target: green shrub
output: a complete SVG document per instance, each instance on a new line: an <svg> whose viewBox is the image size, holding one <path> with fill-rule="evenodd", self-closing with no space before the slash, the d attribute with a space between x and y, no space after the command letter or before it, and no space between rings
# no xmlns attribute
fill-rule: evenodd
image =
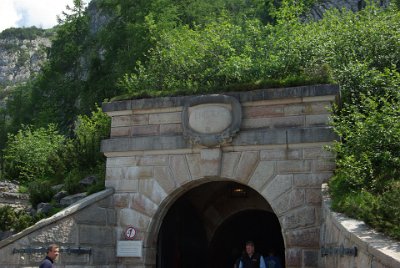
<svg viewBox="0 0 400 268"><path fill-rule="evenodd" d="M32 206L35 207L40 203L44 202L47 203L51 201L55 193L51 186L50 182L48 181L41 181L37 180L30 183L29 183L28 187L29 199Z"/></svg>
<svg viewBox="0 0 400 268"><path fill-rule="evenodd" d="M49 125L48 128L33 129L30 127L25 127L16 134L8 134L8 139L6 147L4 151L4 175L6 179L17 180L22 183L40 179L54 179L62 177L65 168L64 163L63 154L69 141L64 136L59 134L55 125Z"/></svg>
<svg viewBox="0 0 400 268"><path fill-rule="evenodd" d="M0 230L3 231L13 231L18 232L28 227L34 223L34 219L28 214L25 211L21 210L16 210L16 209L12 207L7 205L7 206L0 207Z"/></svg>
<svg viewBox="0 0 400 268"><path fill-rule="evenodd" d="M360 219L395 238L400 239L399 225L400 221L400 207L398 203L400 192L400 99L399 94L392 94L385 97L374 97L361 94L356 104L346 104L334 118L333 124L338 135L343 138L342 142L336 142L332 148L337 155L337 167L334 175L329 183L334 209L355 218ZM386 79L397 79L396 76L390 76Z"/></svg>

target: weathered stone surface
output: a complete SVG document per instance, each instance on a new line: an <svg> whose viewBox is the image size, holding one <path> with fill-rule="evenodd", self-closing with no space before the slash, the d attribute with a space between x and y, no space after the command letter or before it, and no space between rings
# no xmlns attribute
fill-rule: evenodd
<svg viewBox="0 0 400 268"><path fill-rule="evenodd" d="M222 162L221 173L221 177L226 178L233 178L235 169L240 159L241 153L239 152L224 152L222 156Z"/></svg>
<svg viewBox="0 0 400 268"><path fill-rule="evenodd" d="M293 189L290 193L290 208L294 208L299 207L304 205L305 201L305 193L304 189Z"/></svg>
<svg viewBox="0 0 400 268"><path fill-rule="evenodd" d="M248 152L243 152L238 163L233 177L242 182L247 182L250 178L248 177L252 174L256 167L259 160L259 153L255 151L252 151Z"/></svg>
<svg viewBox="0 0 400 268"><path fill-rule="evenodd" d="M163 188L160 185L155 179L147 179L145 180L140 180L139 183L139 192L143 193L146 196L153 202L158 205L165 199L167 195Z"/></svg>
<svg viewBox="0 0 400 268"><path fill-rule="evenodd" d="M331 172L328 172L324 173L314 173L298 174L294 174L294 179L293 177L294 182L294 186L299 187L315 187L319 189L322 184L328 181L328 179L334 174Z"/></svg>
<svg viewBox="0 0 400 268"><path fill-rule="evenodd" d="M292 249L287 249L285 253L286 253L286 266L289 267L301 267L302 265L302 253L301 249L297 248L290 248Z"/></svg>
<svg viewBox="0 0 400 268"><path fill-rule="evenodd" d="M142 179L149 178L153 177L153 168L151 167L138 166L134 166L132 167L128 167L126 171L126 179L133 180L138 179Z"/></svg>
<svg viewBox="0 0 400 268"><path fill-rule="evenodd" d="M216 176L220 176L221 164L222 153L221 149L217 148L215 149L202 149L200 152L200 169L202 176L203 177Z"/></svg>
<svg viewBox="0 0 400 268"><path fill-rule="evenodd" d="M36 232L35 236L31 236L31 242L40 244L45 245L56 242L59 243L67 243L70 241L76 241L78 237L78 226L73 218L68 218L60 222L58 222Z"/></svg>
<svg viewBox="0 0 400 268"><path fill-rule="evenodd" d="M186 156L190 173L193 180L197 180L198 179L203 178L204 175L201 168L201 158L200 154L196 154L198 153L194 154L191 154Z"/></svg>
<svg viewBox="0 0 400 268"><path fill-rule="evenodd" d="M267 198L270 202L274 200L280 195L289 190L292 186L293 175L276 175L271 182L267 184L262 193L263 196L267 197Z"/></svg>
<svg viewBox="0 0 400 268"><path fill-rule="evenodd" d="M156 212L158 208L157 204L156 204L151 200L145 196L141 194L135 194L133 200L131 208L141 213L150 217L152 217Z"/></svg>
<svg viewBox="0 0 400 268"><path fill-rule="evenodd" d="M260 160L287 160L302 159L303 157L303 150L301 149L291 149L283 148L281 149L277 149L261 150L260 153Z"/></svg>
<svg viewBox="0 0 400 268"><path fill-rule="evenodd" d="M315 222L315 212L314 208L310 207L304 207L306 208L301 208L296 210L292 210L287 213L283 219L282 223L282 227L286 230L302 227L307 227L314 224Z"/></svg>
<svg viewBox="0 0 400 268"><path fill-rule="evenodd" d="M320 244L319 243L319 228L312 228L308 229L302 229L289 231L285 233L285 234L287 238L287 242L286 246L291 247L305 247L310 248L315 247Z"/></svg>
<svg viewBox="0 0 400 268"><path fill-rule="evenodd" d="M185 156L183 155L172 155L174 156L170 156L170 165L173 178L178 185L182 185L191 180L191 179L190 175Z"/></svg>
<svg viewBox="0 0 400 268"><path fill-rule="evenodd" d="M121 179L119 180L106 180L105 183L105 187L108 188L112 188L117 192L137 192L138 190L138 180L129 180Z"/></svg>
<svg viewBox="0 0 400 268"><path fill-rule="evenodd" d="M150 222L151 218L132 209L126 208L120 210L118 218L119 218L119 225L125 228L125 227L130 226L134 226L138 228L138 230L145 230L147 229Z"/></svg>
<svg viewBox="0 0 400 268"><path fill-rule="evenodd" d="M115 244L115 240L114 231L113 227L109 227L101 225L100 226L92 225L85 225L81 224L80 226L79 224L79 240L82 244L103 245L113 245Z"/></svg>
<svg viewBox="0 0 400 268"><path fill-rule="evenodd" d="M268 183L270 181L273 176L275 172L275 163L270 161L259 161L258 165L250 179L248 183L248 185L252 186L254 190L255 189L259 191L262 191L264 185Z"/></svg>
<svg viewBox="0 0 400 268"><path fill-rule="evenodd" d="M320 255L318 250L305 250L303 254L304 254L303 259L304 257L304 266L307 267L318 267L318 259L319 255ZM349 265L348 267L350 267Z"/></svg>
<svg viewBox="0 0 400 268"><path fill-rule="evenodd" d="M155 167L154 170L154 178L158 183L164 190L167 193L169 193L175 188L176 184L176 183L173 177L172 178L171 170L168 168L170 167Z"/></svg>
<svg viewBox="0 0 400 268"><path fill-rule="evenodd" d="M306 160L288 160L284 161L277 161L277 172L278 174L291 173L298 173L311 172L312 165L312 161Z"/></svg>
<svg viewBox="0 0 400 268"><path fill-rule="evenodd" d="M151 136L158 135L160 132L160 126L158 125L145 125L143 126L132 126L131 129L131 136L145 136L149 135Z"/></svg>
<svg viewBox="0 0 400 268"><path fill-rule="evenodd" d="M107 209L98 207L96 206L89 206L85 212L86 213L79 213L76 217L75 219L77 224L98 225L107 225Z"/></svg>
<svg viewBox="0 0 400 268"><path fill-rule="evenodd" d="M181 121L181 112L175 112L173 113L169 113L151 114L149 116L149 124L163 124L180 123Z"/></svg>
<svg viewBox="0 0 400 268"><path fill-rule="evenodd" d="M189 108L189 126L194 130L200 133L213 134L219 133L223 131L231 125L232 121L231 109L230 105L221 103L214 103L212 104L201 104L193 106Z"/></svg>

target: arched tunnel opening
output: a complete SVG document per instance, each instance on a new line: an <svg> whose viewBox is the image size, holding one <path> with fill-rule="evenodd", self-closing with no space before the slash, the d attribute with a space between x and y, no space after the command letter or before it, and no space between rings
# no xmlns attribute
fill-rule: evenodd
<svg viewBox="0 0 400 268"><path fill-rule="evenodd" d="M237 183L222 181L207 183L190 190L177 199L169 209L163 220L158 234L157 247L157 268L202 268L206 267L213 268L232 268L236 260L241 254L247 240L251 240L255 242L256 251L265 256L269 251L273 250L284 266L284 244L279 221L267 202L260 194L248 187ZM238 196L233 195L233 189L241 189L245 194Z"/></svg>

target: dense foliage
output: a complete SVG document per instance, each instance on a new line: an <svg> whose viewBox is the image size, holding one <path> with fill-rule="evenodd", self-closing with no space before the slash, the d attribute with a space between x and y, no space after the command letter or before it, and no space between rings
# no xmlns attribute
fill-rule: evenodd
<svg viewBox="0 0 400 268"><path fill-rule="evenodd" d="M102 28L96 28L92 23L89 11L84 9L82 0L74 0L74 7L69 7L54 30L56 36L48 55L49 61L34 80L16 89L7 103L7 110L1 111L0 124L9 133L7 143L5 134L0 131L0 146L6 147L4 177L33 182L31 189L40 189L45 181L60 181L59 175L64 178L65 186L70 192L79 191L78 179L92 173L104 178L104 158L99 152L99 141L106 137L109 130L109 121L96 105L109 98L130 98L201 93L320 83L336 83L340 85L343 105L336 107L332 124L342 139L331 148L337 155L337 170L330 183L334 208L366 222L396 238L400 238L400 206L396 206L399 195L399 120L400 12L397 6L381 8L372 3L358 13L344 10L329 10L319 22L306 17L307 9L313 1L232 0L161 0L147 1L103 0L91 1L100 13ZM38 132L37 150L43 147L51 135L63 135L59 153L47 152L51 157L21 160L28 145L16 145L18 139L22 143ZM46 164L46 169L34 167L39 160ZM31 126L21 130L23 124Z"/></svg>

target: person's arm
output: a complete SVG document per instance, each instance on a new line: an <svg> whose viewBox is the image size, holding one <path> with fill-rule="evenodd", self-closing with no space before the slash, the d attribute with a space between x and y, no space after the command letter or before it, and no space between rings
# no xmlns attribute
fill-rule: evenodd
<svg viewBox="0 0 400 268"><path fill-rule="evenodd" d="M263 256L260 256L260 268L266 268L266 266Z"/></svg>

